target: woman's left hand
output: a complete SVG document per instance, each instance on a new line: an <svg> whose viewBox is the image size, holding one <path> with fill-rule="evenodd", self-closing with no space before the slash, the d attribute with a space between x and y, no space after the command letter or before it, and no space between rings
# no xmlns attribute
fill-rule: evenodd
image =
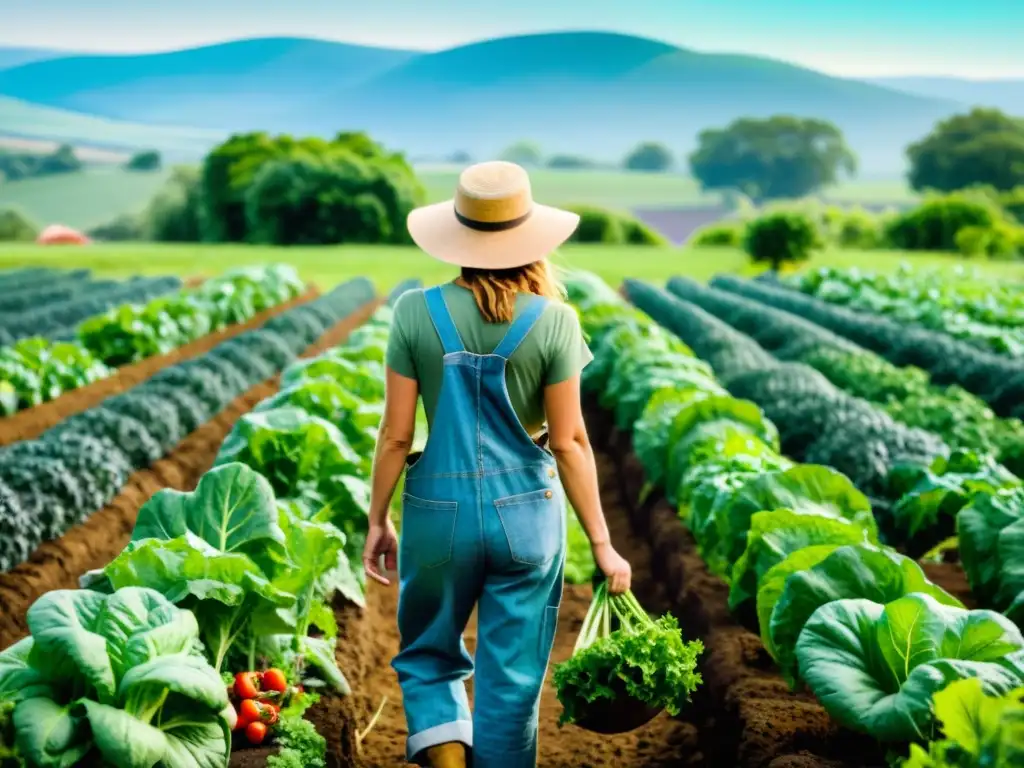
<svg viewBox="0 0 1024 768"><path fill-rule="evenodd" d="M384 557L384 569L393 572L397 570L398 539L396 530L392 522L389 518L384 525L371 524L368 532L363 555L363 562L366 575L372 579L386 586L390 584L390 580L380 572L380 557Z"/></svg>

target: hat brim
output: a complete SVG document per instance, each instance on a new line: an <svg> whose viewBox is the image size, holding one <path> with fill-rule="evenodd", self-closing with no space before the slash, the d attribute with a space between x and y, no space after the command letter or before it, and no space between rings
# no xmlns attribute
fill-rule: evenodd
<svg viewBox="0 0 1024 768"><path fill-rule="evenodd" d="M548 206L534 204L528 219L512 229L494 232L486 232L475 230L460 223L455 214L454 199L414 209L407 218L408 230L414 242L426 253L437 260L458 266L479 269L509 269L524 266L547 257L559 246L569 239L578 226L580 218L577 214Z"/></svg>

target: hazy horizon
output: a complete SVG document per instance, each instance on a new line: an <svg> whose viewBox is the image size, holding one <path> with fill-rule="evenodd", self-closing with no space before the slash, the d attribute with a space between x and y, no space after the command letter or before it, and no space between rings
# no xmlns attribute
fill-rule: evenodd
<svg viewBox="0 0 1024 768"><path fill-rule="evenodd" d="M611 0L563 0L557 5L545 0L526 0L484 8L475 0L446 0L426 8L420 0L376 0L353 11L350 3L339 0L294 0L286 5L270 0L178 0L173 4L141 4L134 0L99 0L84 7L79 0L8 0L0 45L59 49L73 52L123 54L175 50L241 39L268 37L301 37L379 47L432 51L499 37L549 32L586 31L616 32L656 39L703 53L730 53L769 57L842 77L946 77L991 80L1024 78L1024 47L1019 45L1019 30L1024 28L1024 4L1016 0L984 0L971 4L909 0L897 6L886 0L866 0L841 8L815 0L779 0L771 4L750 0L716 3L711 0L634 0L627 9ZM584 28L578 18L589 20Z"/></svg>

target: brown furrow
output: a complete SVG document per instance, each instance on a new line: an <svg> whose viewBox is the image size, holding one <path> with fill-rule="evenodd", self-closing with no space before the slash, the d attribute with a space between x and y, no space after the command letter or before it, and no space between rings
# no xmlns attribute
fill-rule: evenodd
<svg viewBox="0 0 1024 768"><path fill-rule="evenodd" d="M263 311L246 322L233 325L212 333L169 352L118 368L111 376L64 393L55 399L0 419L0 446L34 438L71 416L98 405L104 399L122 393L150 378L164 368L203 355L221 342L263 325L269 319L294 307L311 301L320 295L315 285L296 298Z"/></svg>
<svg viewBox="0 0 1024 768"><path fill-rule="evenodd" d="M0 575L0 649L6 648L26 634L25 614L30 605L46 591L77 587L77 579L86 571L102 567L116 557L128 542L140 507L160 488L194 489L200 478L212 465L221 444L237 420L260 402L277 391L279 377L275 376L256 385L238 397L217 415L191 433L169 454L146 469L135 472L117 497L82 523L68 530L61 538L43 543L33 553L29 560ZM365 322L379 305L381 300L374 300L355 311L327 331L301 354L305 357L313 356L341 342L354 329Z"/></svg>

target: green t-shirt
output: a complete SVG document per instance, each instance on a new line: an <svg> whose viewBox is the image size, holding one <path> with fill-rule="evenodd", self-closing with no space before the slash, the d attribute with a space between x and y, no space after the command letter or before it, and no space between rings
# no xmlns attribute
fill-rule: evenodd
<svg viewBox="0 0 1024 768"><path fill-rule="evenodd" d="M545 421L543 398L544 388L567 380L578 374L593 358L584 340L578 317L571 306L552 301L508 361L506 373L507 386L511 403L520 421L531 435L541 430ZM423 290L414 290L402 295L395 305L387 355L387 365L398 374L417 380L429 424L432 424L443 378L443 348L429 315ZM509 324L491 324L482 318L471 291L450 282L442 287L443 294L451 316L467 351L477 354L490 354L506 333ZM514 315L519 316L529 300L529 295L518 295Z"/></svg>

